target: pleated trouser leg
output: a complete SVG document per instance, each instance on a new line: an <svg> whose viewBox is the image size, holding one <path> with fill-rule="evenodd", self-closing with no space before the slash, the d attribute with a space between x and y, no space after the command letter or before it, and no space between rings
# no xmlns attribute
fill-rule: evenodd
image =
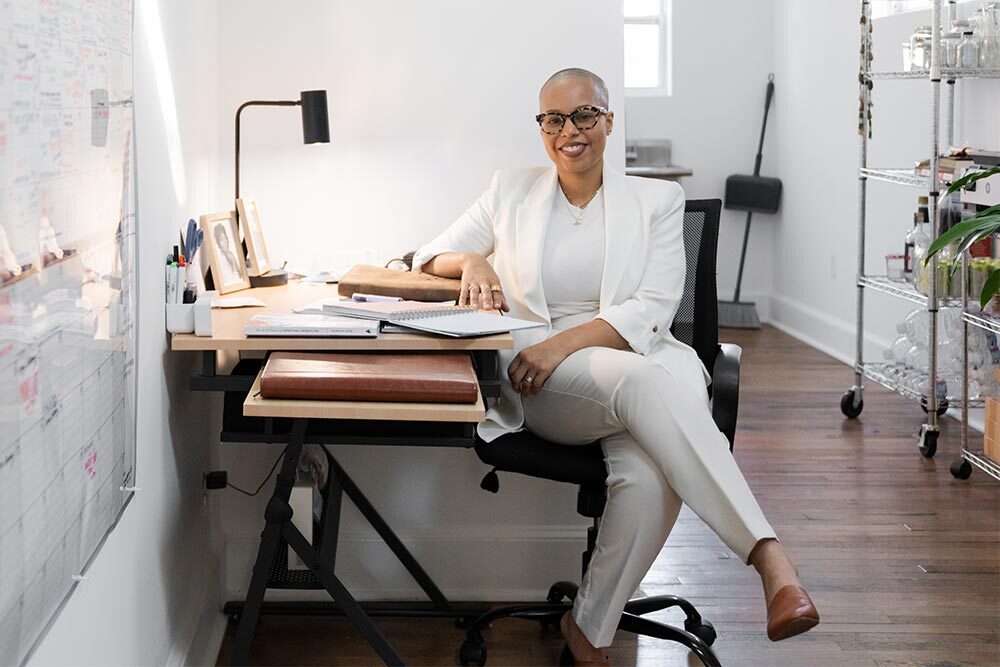
<svg viewBox="0 0 1000 667"><path fill-rule="evenodd" d="M537 435L551 441L571 445L601 440L609 472L607 503L592 559L574 606L574 618L590 642L598 648L611 645L622 609L663 546L684 501L745 562L758 540L775 537L728 448L728 442L712 420L706 391L671 375L668 370L633 352L594 347L579 350L562 362L538 394L524 399L525 423Z"/></svg>

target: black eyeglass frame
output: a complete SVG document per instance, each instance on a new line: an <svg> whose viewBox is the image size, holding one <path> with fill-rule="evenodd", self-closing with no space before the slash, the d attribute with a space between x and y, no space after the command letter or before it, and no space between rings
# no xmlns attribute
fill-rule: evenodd
<svg viewBox="0 0 1000 667"><path fill-rule="evenodd" d="M601 107L590 105L586 105L577 108L571 114L565 114L558 112L544 112L536 115L535 119L543 133L551 135L555 135L561 133L565 126L566 119L569 119L578 130L582 131L591 129L595 127L600 117L609 114L608 110ZM542 124L546 116L557 116L561 118L562 122L557 132L549 132L545 130ZM585 111L596 112L594 123L586 127L582 127L574 117Z"/></svg>

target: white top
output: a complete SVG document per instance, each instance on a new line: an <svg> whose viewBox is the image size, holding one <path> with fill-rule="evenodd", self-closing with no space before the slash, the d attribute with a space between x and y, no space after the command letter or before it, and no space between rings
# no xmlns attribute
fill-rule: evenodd
<svg viewBox="0 0 1000 667"><path fill-rule="evenodd" d="M583 210L570 204L561 187L557 186L552 213L547 228L542 258L541 282L554 329L563 330L589 321L598 313L605 249L605 219L603 187Z"/></svg>

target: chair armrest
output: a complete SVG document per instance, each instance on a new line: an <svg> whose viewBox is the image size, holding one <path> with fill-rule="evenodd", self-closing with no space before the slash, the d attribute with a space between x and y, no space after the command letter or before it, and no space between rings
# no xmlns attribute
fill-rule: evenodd
<svg viewBox="0 0 1000 667"><path fill-rule="evenodd" d="M739 401L740 369L742 349L737 345L724 343L720 345L714 364L712 391L712 413L714 421L729 441L731 451L734 445Z"/></svg>

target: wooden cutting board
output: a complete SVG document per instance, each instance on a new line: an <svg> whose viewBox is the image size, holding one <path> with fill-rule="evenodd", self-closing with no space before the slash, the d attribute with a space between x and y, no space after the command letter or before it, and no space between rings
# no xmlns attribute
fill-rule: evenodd
<svg viewBox="0 0 1000 667"><path fill-rule="evenodd" d="M461 280L443 278L427 274L398 271L370 265L355 265L342 276L338 284L338 293L342 296L350 296L356 292L387 296L397 296L407 300L430 301L457 300L460 292Z"/></svg>

